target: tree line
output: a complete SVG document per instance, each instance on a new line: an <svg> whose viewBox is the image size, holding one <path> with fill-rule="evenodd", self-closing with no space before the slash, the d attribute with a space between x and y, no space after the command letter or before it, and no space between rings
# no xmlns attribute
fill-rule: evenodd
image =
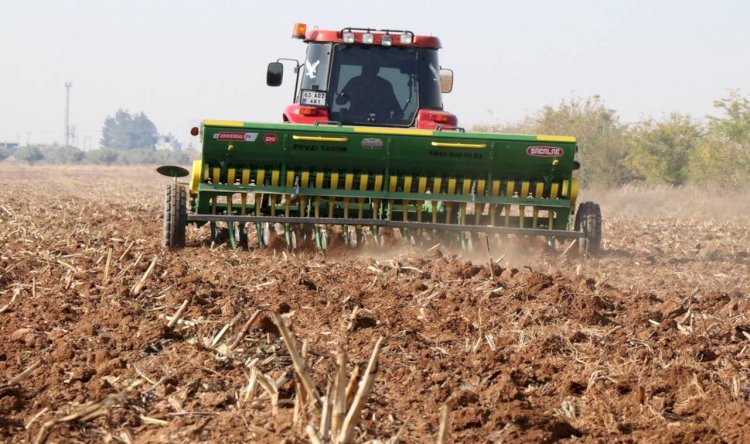
<svg viewBox="0 0 750 444"><path fill-rule="evenodd" d="M649 119L633 124L623 123L615 111L607 107L600 96L567 99L554 106L547 106L517 123L474 126L474 131L537 134L570 135L577 137L579 149L578 158L582 165L577 174L584 185L617 186L631 183L681 185L688 183L719 183L734 186L747 184L750 177L750 99L735 91L714 102L715 113L702 119L695 119L688 114L673 113L660 119ZM99 149L85 152L70 146L33 146L20 147L15 154L15 158L29 162L117 164L160 163L187 164L199 154L180 151L158 151L154 148L157 138L156 126L143 113L135 114L120 110L116 114L105 119ZM0 152L0 161L10 153Z"/></svg>
<svg viewBox="0 0 750 444"><path fill-rule="evenodd" d="M727 97L714 101L715 114L697 120L686 114L674 113L660 119L649 119L633 124L622 123L614 110L608 108L599 96L564 100L555 106L546 106L533 115L513 124L478 125L472 129L476 131L536 134L571 135L577 137L579 149L578 158L582 165L578 173L581 181L586 185L617 186L631 183L679 185L690 183L718 183L730 185L747 185L750 175L750 100L733 90Z"/></svg>
<svg viewBox="0 0 750 444"><path fill-rule="evenodd" d="M85 151L73 146L57 145L30 145L19 147L13 154L15 158L33 165L37 163L66 164L140 164L157 163L188 164L199 154L194 152L176 151L159 151L155 149L158 138L157 126L143 113L133 113L120 109L112 116L108 116L105 120L98 149ZM7 157L12 153L0 152L0 161Z"/></svg>

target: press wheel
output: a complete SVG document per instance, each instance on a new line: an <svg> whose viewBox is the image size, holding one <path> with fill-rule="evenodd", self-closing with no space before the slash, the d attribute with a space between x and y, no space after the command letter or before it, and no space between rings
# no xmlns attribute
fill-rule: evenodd
<svg viewBox="0 0 750 444"><path fill-rule="evenodd" d="M187 218L187 197L185 187L175 183L167 186L166 193L164 210L163 231L163 245L172 248L181 248L185 246Z"/></svg>
<svg viewBox="0 0 750 444"><path fill-rule="evenodd" d="M580 204L575 219L575 230L583 232L584 237L579 238L579 251L584 254L596 255L601 250L602 224L601 211L599 205L593 202L585 202Z"/></svg>

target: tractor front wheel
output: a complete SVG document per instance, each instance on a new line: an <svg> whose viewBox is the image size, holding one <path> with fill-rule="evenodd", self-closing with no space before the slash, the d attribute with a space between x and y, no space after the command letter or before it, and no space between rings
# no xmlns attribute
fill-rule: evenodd
<svg viewBox="0 0 750 444"><path fill-rule="evenodd" d="M175 183L167 186L165 199L163 229L163 245L167 247L176 248L180 248L185 246L187 218L187 214L186 191L184 186Z"/></svg>
<svg viewBox="0 0 750 444"><path fill-rule="evenodd" d="M599 205L593 202L583 202L580 205L576 214L575 223L575 230L583 232L584 237L578 239L579 245L579 251L583 254L595 255L601 250L602 224L601 211Z"/></svg>

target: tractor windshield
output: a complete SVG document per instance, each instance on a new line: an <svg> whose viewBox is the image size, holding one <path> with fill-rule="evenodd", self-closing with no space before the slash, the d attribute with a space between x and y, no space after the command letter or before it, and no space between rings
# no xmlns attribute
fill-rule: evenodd
<svg viewBox="0 0 750 444"><path fill-rule="evenodd" d="M439 73L436 50L423 48L414 48L348 45L334 45L326 103L330 111L331 120L347 124L399 126L409 126L413 124L416 112L419 108L442 109L440 94Z"/></svg>

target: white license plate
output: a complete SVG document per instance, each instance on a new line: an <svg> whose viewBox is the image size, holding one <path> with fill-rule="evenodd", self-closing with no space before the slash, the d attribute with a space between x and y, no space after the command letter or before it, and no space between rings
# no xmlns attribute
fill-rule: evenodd
<svg viewBox="0 0 750 444"><path fill-rule="evenodd" d="M309 90L303 90L301 93L301 99L300 101L302 105L325 106L326 102L326 92L313 91Z"/></svg>

